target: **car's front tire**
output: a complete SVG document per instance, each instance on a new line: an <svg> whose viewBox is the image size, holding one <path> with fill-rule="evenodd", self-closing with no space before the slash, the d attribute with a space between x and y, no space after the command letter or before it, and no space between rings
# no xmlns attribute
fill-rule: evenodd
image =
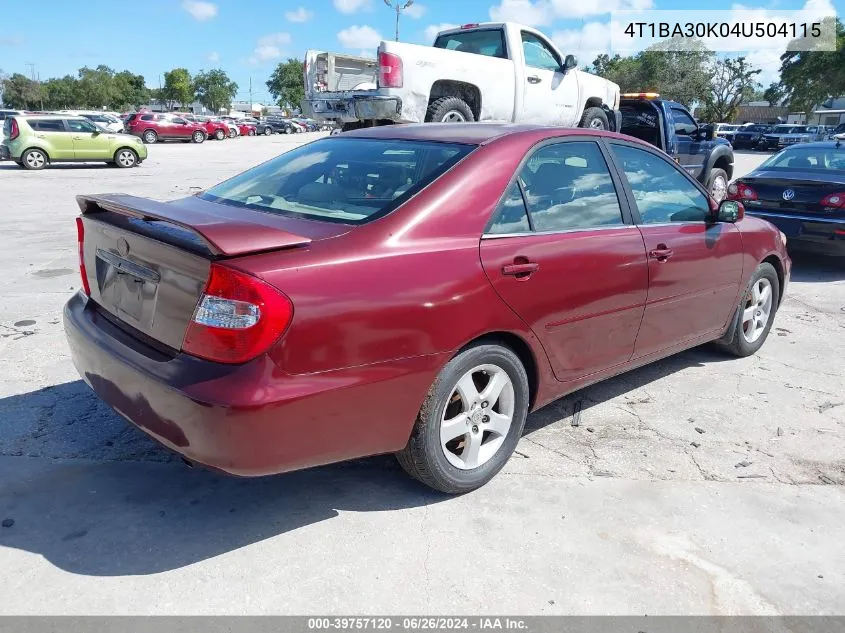
<svg viewBox="0 0 845 633"><path fill-rule="evenodd" d="M256 130L252 129L251 128L248 132L248 136L255 136L256 134Z"/></svg>
<svg viewBox="0 0 845 633"><path fill-rule="evenodd" d="M529 389L526 371L516 354L508 348L498 344L481 342L466 348L445 365L427 394L406 447L396 455L399 463L408 474L434 489L451 494L465 493L484 485L501 470L512 454L521 436L529 405Z"/></svg>
<svg viewBox="0 0 845 633"><path fill-rule="evenodd" d="M226 137L226 133L222 130L217 130L215 133L215 138L219 141L223 141Z"/></svg>
<svg viewBox="0 0 845 633"><path fill-rule="evenodd" d="M271 128L270 127L266 127L264 130L264 134L265 136L269 136L272 135L273 132Z"/></svg>
<svg viewBox="0 0 845 633"><path fill-rule="evenodd" d="M722 169L713 167L707 180L707 189L711 196L717 203L721 203L726 198L727 194L728 178L727 173Z"/></svg>
<svg viewBox="0 0 845 633"><path fill-rule="evenodd" d="M238 134L233 130L230 129L228 133L228 137L231 139L235 138Z"/></svg>
<svg viewBox="0 0 845 633"><path fill-rule="evenodd" d="M49 158L45 152L36 148L25 150L21 157L21 166L28 170L39 170L45 168L49 161Z"/></svg>
<svg viewBox="0 0 845 633"><path fill-rule="evenodd" d="M137 153L133 150L129 148L121 148L115 152L114 159L114 164L121 168L131 168L137 166L139 163L139 159Z"/></svg>
<svg viewBox="0 0 845 633"><path fill-rule="evenodd" d="M731 327L722 340L718 341L725 350L738 357L747 357L757 352L765 341L770 331L779 305L781 288L777 272L771 264L764 262L759 265L749 280L736 311Z"/></svg>
<svg viewBox="0 0 845 633"><path fill-rule="evenodd" d="M607 114L602 108L593 106L586 108L582 116L579 127L583 128L603 130L610 130Z"/></svg>

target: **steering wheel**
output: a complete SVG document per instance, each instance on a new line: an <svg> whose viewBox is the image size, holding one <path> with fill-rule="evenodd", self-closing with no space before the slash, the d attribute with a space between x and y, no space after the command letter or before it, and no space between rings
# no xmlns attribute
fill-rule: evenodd
<svg viewBox="0 0 845 633"><path fill-rule="evenodd" d="M554 190L550 197L550 201L552 205L566 204L573 201L575 199L576 191L575 187L561 187Z"/></svg>

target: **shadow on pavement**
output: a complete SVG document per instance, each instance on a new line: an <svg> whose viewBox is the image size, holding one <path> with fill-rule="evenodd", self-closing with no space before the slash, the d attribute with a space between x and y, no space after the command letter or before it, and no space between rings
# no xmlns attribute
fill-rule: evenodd
<svg viewBox="0 0 845 633"><path fill-rule="evenodd" d="M422 486L405 475L389 455L270 477L241 479L183 466L176 456L152 441L105 406L81 380L0 400L0 519L14 519L14 526L0 529L0 545L43 555L51 563L71 573L99 576L145 575L176 569L337 516L339 512L386 511L419 507L450 499ZM582 390L529 415L525 433L529 434L571 414L573 404L580 399L584 409L626 393L685 368L728 359L724 354L701 347Z"/></svg>
<svg viewBox="0 0 845 633"><path fill-rule="evenodd" d="M845 279L845 248L843 248L843 256L838 256L815 253L810 250L789 247L789 253L793 263L791 281L800 283L807 282L811 283L840 281Z"/></svg>

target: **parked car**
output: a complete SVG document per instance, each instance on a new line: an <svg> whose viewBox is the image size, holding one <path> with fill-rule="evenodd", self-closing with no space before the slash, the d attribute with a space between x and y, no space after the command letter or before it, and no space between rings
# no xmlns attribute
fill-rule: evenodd
<svg viewBox="0 0 845 633"><path fill-rule="evenodd" d="M612 133L536 126L429 124L369 128L326 137L296 148L194 196L166 203L127 195L79 196L78 231L82 287L65 305L64 322L72 359L81 376L102 399L154 438L191 461L239 475L265 475L392 451L410 474L437 490L460 494L483 485L503 467L521 438L527 413L591 383L709 341L717 341L736 357L754 354L767 338L792 268L781 233L767 221L744 216L741 202L714 203L702 185L660 150L641 141ZM140 214L151 222L128 221Z"/></svg>
<svg viewBox="0 0 845 633"><path fill-rule="evenodd" d="M278 117L268 117L265 121L266 124L270 126L273 132L287 134L300 133L304 131L304 128L290 119Z"/></svg>
<svg viewBox="0 0 845 633"><path fill-rule="evenodd" d="M758 149L765 150L779 149L792 144L803 142L810 142L813 136L807 129L805 125L786 125L775 125L771 131L763 135L758 145Z"/></svg>
<svg viewBox="0 0 845 633"><path fill-rule="evenodd" d="M714 138L713 127L708 125L699 125L686 107L679 103L660 99L657 93L631 93L622 95L619 106L622 116L621 133L641 139L663 150L672 157L693 177L706 187L715 201L720 202L725 198L727 187L733 173L734 154L731 146L724 138Z"/></svg>
<svg viewBox="0 0 845 633"><path fill-rule="evenodd" d="M740 130L741 126L739 125L723 123L716 123L714 126L714 133L716 137L725 138L728 142L732 142L735 133Z"/></svg>
<svg viewBox="0 0 845 633"><path fill-rule="evenodd" d="M243 121L247 124L254 126L256 130L256 134L264 135L268 136L274 133L273 126L265 121L261 121L257 119L252 118L248 118Z"/></svg>
<svg viewBox="0 0 845 633"><path fill-rule="evenodd" d="M85 112L79 112L78 115L88 119L89 120L111 132L124 132L124 122L120 119L107 113Z"/></svg>
<svg viewBox="0 0 845 633"><path fill-rule="evenodd" d="M239 134L243 136L255 136L257 132L257 126L251 123L242 121L237 124L239 130Z"/></svg>
<svg viewBox="0 0 845 633"><path fill-rule="evenodd" d="M4 142L0 151L0 159L12 160L25 169L38 170L54 163L67 162L107 162L123 168L135 167L147 158L147 149L139 139L127 134L111 133L84 117L69 115L14 115L4 119L3 130Z"/></svg>
<svg viewBox="0 0 845 633"><path fill-rule="evenodd" d="M440 31L431 47L391 41L381 41L375 59L309 50L305 57L305 85L304 114L317 119L341 119L345 129L387 122L448 122L497 121L618 130L619 85L578 69L576 56L563 54L545 34L528 26L507 22L475 24Z"/></svg>
<svg viewBox="0 0 845 633"><path fill-rule="evenodd" d="M731 143L735 149L755 149L759 146L764 134L771 132L771 126L764 124L752 124L741 128L734 133Z"/></svg>
<svg viewBox="0 0 845 633"><path fill-rule="evenodd" d="M180 116L202 127L208 138L213 138L217 140L223 140L230 137L230 129L228 124L221 120L215 117L196 115L189 113L179 113Z"/></svg>
<svg viewBox="0 0 845 633"><path fill-rule="evenodd" d="M830 139L841 140L845 140L845 123L841 123L831 130L829 134Z"/></svg>
<svg viewBox="0 0 845 633"><path fill-rule="evenodd" d="M838 141L825 141L790 146L775 154L751 172L730 185L728 191L729 199L741 201L749 214L768 220L780 229L788 238L791 244L824 252L845 254L845 144Z"/></svg>
<svg viewBox="0 0 845 633"><path fill-rule="evenodd" d="M125 123L126 131L142 138L144 143L151 144L161 141L172 140L178 140L186 142L203 143L208 136L203 126L171 113L138 112L130 114Z"/></svg>

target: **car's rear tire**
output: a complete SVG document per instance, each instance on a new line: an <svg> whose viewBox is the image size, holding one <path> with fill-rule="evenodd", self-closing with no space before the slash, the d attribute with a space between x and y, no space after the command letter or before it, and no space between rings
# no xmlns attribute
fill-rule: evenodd
<svg viewBox="0 0 845 633"><path fill-rule="evenodd" d="M465 493L484 485L497 474L509 459L521 437L529 405L529 390L526 370L514 352L502 345L481 342L466 348L445 365L427 394L406 447L396 455L400 464L408 474L434 489L451 494Z"/></svg>
<svg viewBox="0 0 845 633"><path fill-rule="evenodd" d="M198 130L193 133L191 138L192 142L197 144L202 143L206 140L206 134Z"/></svg>
<svg viewBox="0 0 845 633"><path fill-rule="evenodd" d="M147 130L142 134L142 139L145 144L154 144L158 141L158 137L157 133L153 130Z"/></svg>
<svg viewBox="0 0 845 633"><path fill-rule="evenodd" d="M249 129L248 134L248 136L255 136L256 134L256 130L254 129Z"/></svg>
<svg viewBox="0 0 845 633"><path fill-rule="evenodd" d="M728 177L726 172L720 168L712 168L707 180L707 189L711 196L717 203L721 203L725 199L727 195Z"/></svg>
<svg viewBox="0 0 845 633"><path fill-rule="evenodd" d="M780 283L776 270L771 264L764 262L759 265L752 275L743 293L734 315L731 326L723 339L717 341L723 349L738 357L747 357L757 352L765 341L771 329L780 299Z"/></svg>
<svg viewBox="0 0 845 633"><path fill-rule="evenodd" d="M36 148L32 148L25 151L21 156L21 163L22 167L28 170L39 170L45 168L49 161L49 158L44 151Z"/></svg>
<svg viewBox="0 0 845 633"><path fill-rule="evenodd" d="M219 141L224 140L226 137L226 133L222 130L218 129L215 133L215 138Z"/></svg>
<svg viewBox="0 0 845 633"><path fill-rule="evenodd" d="M457 97L441 97L431 102L427 110L426 119L427 122L445 122L454 123L475 122L475 117L469 105L463 100Z"/></svg>
<svg viewBox="0 0 845 633"><path fill-rule="evenodd" d="M228 137L231 139L232 139L239 135L234 130L230 129L228 133Z"/></svg>
<svg viewBox="0 0 845 633"><path fill-rule="evenodd" d="M610 128L606 112L600 107L586 107L579 125L580 128L585 128L603 130L609 130Z"/></svg>
<svg viewBox="0 0 845 633"><path fill-rule="evenodd" d="M137 166L139 162L138 154L133 150L129 148L119 148L114 155L114 164L121 168L129 168Z"/></svg>

